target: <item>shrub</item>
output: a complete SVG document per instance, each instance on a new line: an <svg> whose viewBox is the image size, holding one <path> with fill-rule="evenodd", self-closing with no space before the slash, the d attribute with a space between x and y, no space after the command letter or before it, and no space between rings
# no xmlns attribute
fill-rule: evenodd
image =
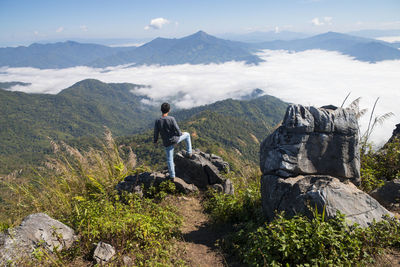
<svg viewBox="0 0 400 267"><path fill-rule="evenodd" d="M313 219L299 215L289 219L282 214L278 214L275 220L258 227L249 225L230 237L227 247L239 255L243 262L251 266L269 265L273 266L296 265L350 265L364 263L372 261L372 256L385 247L399 247L400 235L400 225L398 221L389 219L373 224L367 228L362 228L356 225L348 226L343 215L338 215L331 219L325 220L324 215L316 213Z"/></svg>
<svg viewBox="0 0 400 267"><path fill-rule="evenodd" d="M246 221L256 218L262 218L260 187L260 180L261 174L253 168L244 173L239 174L232 172L226 175L234 184L235 194L233 195L224 194L213 191L209 191L207 200L205 203L205 211L211 214L211 219L216 223L223 223L228 222L232 223Z"/></svg>
<svg viewBox="0 0 400 267"><path fill-rule="evenodd" d="M371 147L371 145L369 145L367 150L361 155L361 188L365 191L370 191L383 185L386 180L400 179L400 142L399 138L395 138L392 142L387 143L384 147L377 151L374 151Z"/></svg>

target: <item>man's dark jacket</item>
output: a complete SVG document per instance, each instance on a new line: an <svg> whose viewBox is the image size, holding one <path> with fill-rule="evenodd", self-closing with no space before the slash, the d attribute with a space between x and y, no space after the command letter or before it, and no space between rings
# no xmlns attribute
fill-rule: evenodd
<svg viewBox="0 0 400 267"><path fill-rule="evenodd" d="M154 132L154 143L156 143L158 139L160 133L163 141L163 145L166 147L176 144L178 142L179 138L182 134L178 126L174 117L170 116L164 116L166 117L161 117L155 121Z"/></svg>

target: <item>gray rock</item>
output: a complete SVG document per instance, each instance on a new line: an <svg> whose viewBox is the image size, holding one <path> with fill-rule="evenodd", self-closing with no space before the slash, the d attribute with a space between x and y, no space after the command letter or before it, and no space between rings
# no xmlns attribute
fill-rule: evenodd
<svg viewBox="0 0 400 267"><path fill-rule="evenodd" d="M378 201L378 202L386 207L391 208L396 206L396 204L400 204L400 179L396 179L396 180L386 182L382 187L376 189L371 192L370 191L370 195Z"/></svg>
<svg viewBox="0 0 400 267"><path fill-rule="evenodd" d="M176 177L172 180L175 185L177 191L182 193L187 194L191 193L199 191L198 190L198 188L193 184L188 184L183 180L177 177Z"/></svg>
<svg viewBox="0 0 400 267"><path fill-rule="evenodd" d="M107 263L115 254L115 248L111 245L100 241L97 245L93 255L93 259L97 262L96 263L101 265Z"/></svg>
<svg viewBox="0 0 400 267"><path fill-rule="evenodd" d="M229 171L229 167L228 163L224 162L220 157L213 155L208 154L203 152L199 150L194 150L191 158L187 157L184 152L180 152L176 154L174 159L176 175L182 178L186 183L193 184L199 188L204 189L209 185L220 183L221 184L223 183L223 179L220 174L221 171L227 172Z"/></svg>
<svg viewBox="0 0 400 267"><path fill-rule="evenodd" d="M234 188L232 183L230 179L226 179L223 184L223 190L224 194L227 194L234 195Z"/></svg>
<svg viewBox="0 0 400 267"><path fill-rule="evenodd" d="M215 185L211 185L211 186L215 191L220 193L224 192L224 188L223 185L219 184L213 184Z"/></svg>
<svg viewBox="0 0 400 267"><path fill-rule="evenodd" d="M22 222L18 227L8 230L8 233L4 233L0 235L0 265L4 264L8 261L18 262L20 260L29 258L34 250L40 246L50 251L51 252L69 248L77 238L73 230L69 227L58 221L53 219L46 214L42 213L35 213L37 214L32 214L24 218Z"/></svg>
<svg viewBox="0 0 400 267"><path fill-rule="evenodd" d="M323 108L307 107L299 105L290 105L287 110L282 125L264 140L260 147L260 168L264 175L276 175L280 177L292 177L304 174L320 174L329 175L343 179L350 179L354 184L359 184L360 180L360 159L358 143L358 126L355 112L351 110L327 106Z"/></svg>
<svg viewBox="0 0 400 267"><path fill-rule="evenodd" d="M374 199L351 183L344 184L338 179L330 176L322 175L312 175L292 177L284 179L273 175L263 175L261 182L261 190L263 211L269 220L273 219L276 211L285 211L286 215L292 216L298 213L304 214L310 217L312 216L312 210L315 206L321 213L325 206L327 218L335 216L337 211L343 213L349 221L365 227L374 220L380 221L383 215L387 215L392 216L392 214L383 207Z"/></svg>
<svg viewBox="0 0 400 267"><path fill-rule="evenodd" d="M124 265L124 266L129 267L134 266L134 262L132 258L128 256L123 256L122 260Z"/></svg>
<svg viewBox="0 0 400 267"><path fill-rule="evenodd" d="M146 172L145 172L138 175L131 175L124 178L124 181L120 182L116 185L116 189L120 192L125 191L132 193L135 193L141 196L143 196L143 192L142 188L146 189L147 190L152 186L158 187L163 181L166 181L166 175L162 173L158 172L152 172L154 173Z"/></svg>

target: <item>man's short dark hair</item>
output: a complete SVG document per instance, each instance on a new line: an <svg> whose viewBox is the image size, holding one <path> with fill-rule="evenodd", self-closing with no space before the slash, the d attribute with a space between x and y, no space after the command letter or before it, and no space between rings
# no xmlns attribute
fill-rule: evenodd
<svg viewBox="0 0 400 267"><path fill-rule="evenodd" d="M170 110L170 105L167 103L163 103L161 106L161 112L164 114L169 112Z"/></svg>

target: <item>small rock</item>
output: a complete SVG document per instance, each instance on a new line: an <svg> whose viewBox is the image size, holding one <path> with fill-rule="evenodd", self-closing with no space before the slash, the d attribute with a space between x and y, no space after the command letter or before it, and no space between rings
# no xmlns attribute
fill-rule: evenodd
<svg viewBox="0 0 400 267"><path fill-rule="evenodd" d="M103 264L109 261L115 254L115 248L111 245L100 241L97 246L94 252L93 257L97 264Z"/></svg>
<svg viewBox="0 0 400 267"><path fill-rule="evenodd" d="M400 179L396 179L396 180L386 182L382 187L376 189L369 193L374 198L380 203L386 207L395 207L395 205L400 203Z"/></svg>
<svg viewBox="0 0 400 267"><path fill-rule="evenodd" d="M125 266L127 267L134 266L134 262L131 257L127 256L123 256L122 260L124 265Z"/></svg>
<svg viewBox="0 0 400 267"><path fill-rule="evenodd" d="M232 183L230 179L226 179L224 182L223 187L223 192L226 194L234 195L234 188Z"/></svg>
<svg viewBox="0 0 400 267"><path fill-rule="evenodd" d="M189 184L187 183L183 180L177 177L175 177L174 179L173 177L173 182L175 185L177 191L186 194L196 192L198 191L198 188L193 184Z"/></svg>
<svg viewBox="0 0 400 267"><path fill-rule="evenodd" d="M223 192L224 190L224 189L223 185L219 184L214 184L210 186L217 192Z"/></svg>

